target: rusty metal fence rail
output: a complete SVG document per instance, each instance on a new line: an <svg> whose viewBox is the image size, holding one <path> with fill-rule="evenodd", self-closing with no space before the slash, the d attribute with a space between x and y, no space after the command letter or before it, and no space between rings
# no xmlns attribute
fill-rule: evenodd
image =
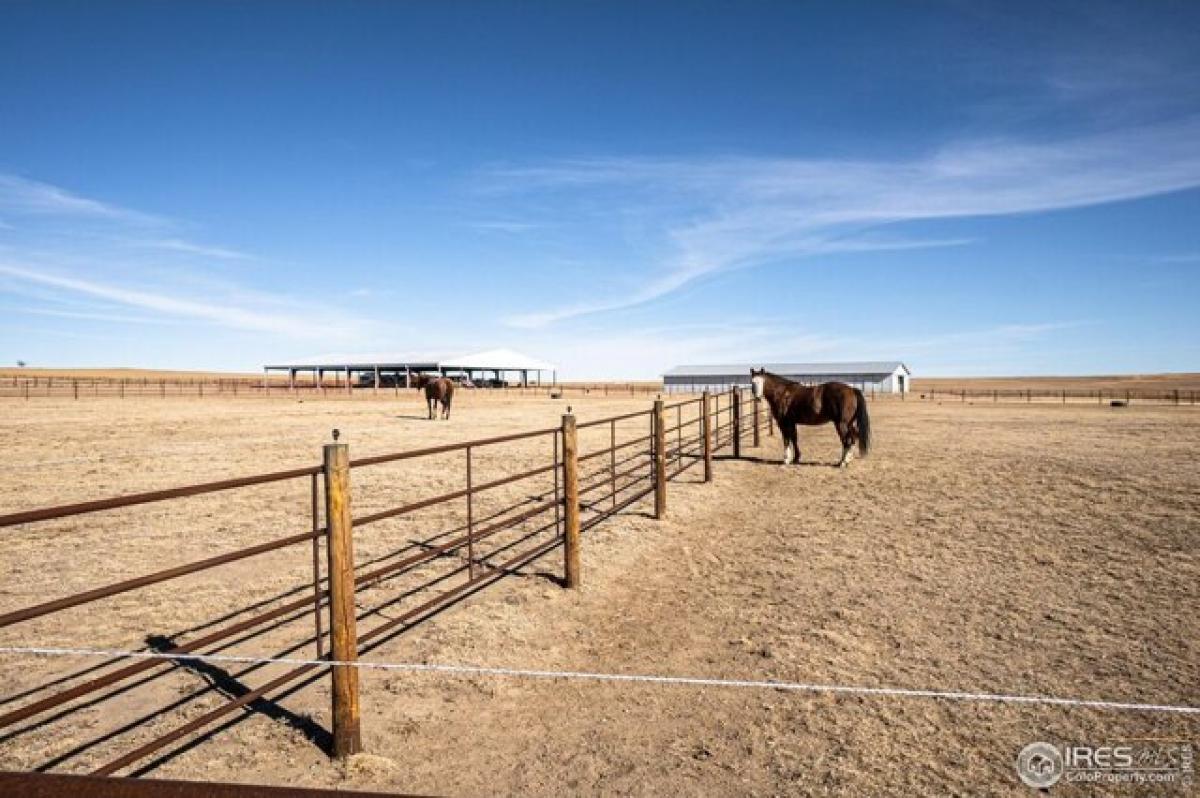
<svg viewBox="0 0 1200 798"><path fill-rule="evenodd" d="M313 650L317 659L352 660L497 580L525 568L560 546L564 551L564 586L579 584L580 534L653 495L655 518L666 512L666 485L702 463L704 482L712 479L713 453L731 447L736 457L747 435L757 444L762 426L771 427L755 401L748 413L745 392L735 391L669 404L656 400L653 409L577 423L573 414L564 415L561 426L352 460L346 444L327 444L323 464L251 476L0 515L0 531L66 518L269 484L307 480L304 527L271 540L0 614L0 629L265 554L309 544L311 581L276 597L276 606L263 602L226 615L222 621L249 614L197 636L161 649L168 654L215 653L286 625L310 620L311 629L285 651ZM93 703L157 677L170 662L145 659L50 682L2 703L19 705L0 713L0 736L21 735L21 723L59 719L83 701ZM95 775L110 775L128 768L210 726L252 702L311 682L332 668L308 663L263 681L92 770ZM358 750L357 686L346 681L343 666L333 668L333 750L340 755ZM385 472L408 463L422 468L440 462L438 473L458 483L397 505L385 501L406 479ZM383 471L354 490L355 501L372 508L354 515L350 506L351 484ZM355 560L354 545L384 546L384 551ZM503 474L480 480L481 466L504 465Z"/></svg>

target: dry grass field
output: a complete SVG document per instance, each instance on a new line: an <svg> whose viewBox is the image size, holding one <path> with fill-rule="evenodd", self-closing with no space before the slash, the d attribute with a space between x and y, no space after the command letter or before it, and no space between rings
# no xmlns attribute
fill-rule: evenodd
<svg viewBox="0 0 1200 798"><path fill-rule="evenodd" d="M367 660L798 681L810 683L1047 695L1200 706L1200 410L1192 408L876 402L872 406L876 450L844 471L831 468L839 450L832 428L802 430L803 465L781 468L777 435L739 461L719 460L714 484L698 484L696 470L669 486L668 518L656 523L641 504L585 534L583 587L565 592L548 576L562 572L559 551L367 652ZM1096 709L668 685L454 676L366 670L361 674L366 754L333 765L314 742L330 722L327 678L233 715L237 722L154 766L153 776L467 794L1026 794L1012 767L1017 750L1034 740L1101 744L1146 737L1200 740L1200 717ZM355 457L556 425L566 403L544 398L464 397L449 422L429 422L412 394L400 400L8 400L0 416L6 467L0 477L0 512L313 464L335 426ZM8 529L0 559L0 612L308 529L308 483L297 481ZM140 648L152 637L183 637L241 606L297 595L310 578L310 549L302 545L1 630L0 644ZM281 669L231 665L226 669L171 668L138 688L0 733L0 768L86 772ZM461 487L461 452L442 459L354 469L355 515ZM443 507L358 529L355 544L359 561L381 561L462 519L463 507ZM96 661L4 657L2 712L39 696L38 684L98 665ZM482 481L547 462L549 437L478 451L475 477ZM311 615L225 648L223 653L310 656ZM422 599L398 581L359 591L363 629ZM648 407L647 398L572 398L580 421ZM548 481L501 490L494 506L548 489ZM583 435L584 451L608 434L596 429Z"/></svg>

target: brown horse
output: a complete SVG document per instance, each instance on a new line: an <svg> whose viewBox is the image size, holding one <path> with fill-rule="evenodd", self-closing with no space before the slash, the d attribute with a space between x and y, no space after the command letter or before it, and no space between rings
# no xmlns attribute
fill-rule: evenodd
<svg viewBox="0 0 1200 798"><path fill-rule="evenodd" d="M412 386L417 389L423 389L427 403L430 421L435 419L435 408L437 404L441 404L441 417L448 420L450 415L450 409L455 386L453 382L447 378L422 374L416 374Z"/></svg>
<svg viewBox="0 0 1200 798"><path fill-rule="evenodd" d="M833 422L843 446L842 456L838 465L844 467L849 463L853 446L857 442L860 454L865 456L869 451L871 440L870 422L865 398L862 391L840 382L831 382L809 387L768 372L763 369L751 370L751 380L755 398L760 399L765 397L785 443L784 464L799 463L800 459L797 425L818 425Z"/></svg>

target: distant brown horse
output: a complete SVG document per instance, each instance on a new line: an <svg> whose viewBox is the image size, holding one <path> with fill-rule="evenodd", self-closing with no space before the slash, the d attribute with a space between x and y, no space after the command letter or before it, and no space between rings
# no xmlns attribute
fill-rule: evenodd
<svg viewBox="0 0 1200 798"><path fill-rule="evenodd" d="M849 463L853 446L857 442L860 454L865 456L869 451L871 440L870 422L865 398L862 391L840 382L829 382L814 386L806 386L760 369L751 369L751 380L755 397L759 399L766 398L785 444L784 464L798 463L800 459L797 425L818 425L833 422L844 449L838 466L844 467Z"/></svg>
<svg viewBox="0 0 1200 798"><path fill-rule="evenodd" d="M419 374L414 377L413 387L417 389L423 389L427 403L430 421L435 419L435 409L437 404L441 403L441 417L448 420L455 387L452 381L444 377L440 377L423 374Z"/></svg>

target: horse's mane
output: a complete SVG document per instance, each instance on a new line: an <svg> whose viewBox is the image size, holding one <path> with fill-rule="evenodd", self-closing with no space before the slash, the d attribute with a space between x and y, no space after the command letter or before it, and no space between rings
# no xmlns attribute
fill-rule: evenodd
<svg viewBox="0 0 1200 798"><path fill-rule="evenodd" d="M761 374L765 379L782 386L808 387L800 383L782 376L766 370L762 368Z"/></svg>
<svg viewBox="0 0 1200 798"><path fill-rule="evenodd" d="M785 383L802 384L788 378L776 373L763 369L762 372L763 375Z"/></svg>

